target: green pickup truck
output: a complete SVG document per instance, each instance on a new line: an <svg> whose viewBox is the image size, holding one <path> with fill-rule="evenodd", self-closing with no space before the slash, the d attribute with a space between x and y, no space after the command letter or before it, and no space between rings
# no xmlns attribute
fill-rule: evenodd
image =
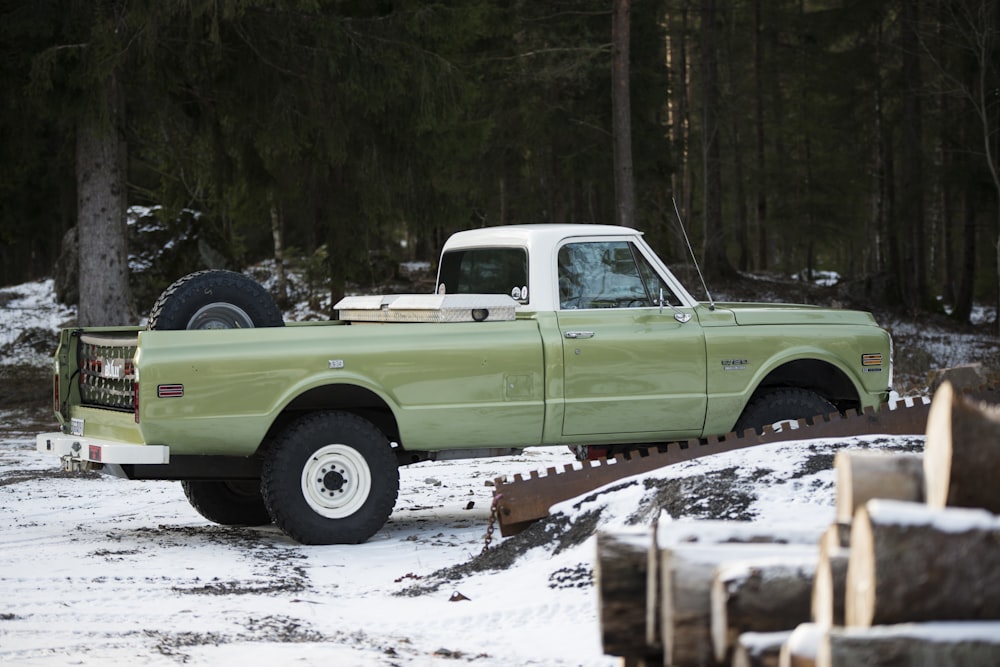
<svg viewBox="0 0 1000 667"><path fill-rule="evenodd" d="M879 405L887 398L892 376L890 337L868 313L805 306L700 302L692 297L634 229L613 226L540 224L479 229L457 233L443 246L434 294L347 297L337 305L338 321L287 323L260 285L238 273L208 270L182 278L160 295L146 327L64 329L54 361L54 408L62 430L37 436L37 449L60 457L65 470L99 470L130 479L181 480L190 504L209 520L232 525L275 524L297 542L313 544L360 543L379 531L391 513L398 494L398 466L425 460L510 454L530 445L611 448L716 435L796 418Z"/></svg>

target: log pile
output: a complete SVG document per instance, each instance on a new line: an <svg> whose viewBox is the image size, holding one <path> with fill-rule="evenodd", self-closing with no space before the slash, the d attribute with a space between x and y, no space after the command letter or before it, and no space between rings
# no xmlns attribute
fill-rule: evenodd
<svg viewBox="0 0 1000 667"><path fill-rule="evenodd" d="M623 657L626 666L840 667L858 665L913 665L956 666L1000 665L1000 487L1000 407L973 402L955 393L947 381L934 394L923 455L841 450L834 461L837 485L836 520L821 536L805 529L768 536L752 524L735 522L663 523L649 531L598 535L597 583L600 596L603 647L607 654Z"/></svg>

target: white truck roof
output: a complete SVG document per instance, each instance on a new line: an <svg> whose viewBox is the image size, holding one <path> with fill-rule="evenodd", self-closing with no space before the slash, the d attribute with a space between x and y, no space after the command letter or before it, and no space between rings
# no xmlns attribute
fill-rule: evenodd
<svg viewBox="0 0 1000 667"><path fill-rule="evenodd" d="M513 246L526 248L530 253L533 248L541 246L553 248L565 238L587 236L642 236L641 232L630 227L596 224L541 223L490 227L461 231L454 234L446 241L442 253L450 249L498 246Z"/></svg>
<svg viewBox="0 0 1000 667"><path fill-rule="evenodd" d="M504 247L516 247L526 249L529 258L528 281L531 290L529 304L518 303L517 311L558 311L558 288L555 269L559 247L567 240L599 237L633 241L659 271L686 305L694 305L695 301L642 239L642 232L631 227L597 224L567 224L539 223L490 227L461 231L454 234L444 244L442 255L450 251L475 248Z"/></svg>

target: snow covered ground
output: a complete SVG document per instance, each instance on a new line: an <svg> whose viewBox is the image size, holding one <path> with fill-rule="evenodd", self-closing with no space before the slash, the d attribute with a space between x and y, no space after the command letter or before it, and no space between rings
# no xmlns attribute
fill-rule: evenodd
<svg viewBox="0 0 1000 667"><path fill-rule="evenodd" d="M550 518L511 538L499 539L485 556L483 550L494 477L569 463L569 451L533 448L514 458L424 463L402 469L400 499L388 524L365 545L302 547L272 528L228 528L207 523L188 504L177 482L131 482L100 475L63 475L51 458L34 452L34 433L53 426L43 411L15 406L0 411L0 665L263 665L325 662L340 665L616 665L619 659L602 655L593 573L595 516L597 530L647 525L663 511L676 518L659 529L684 532L698 519L751 520L770 532L821 533L834 516L833 455L842 446L920 450L922 437L877 437L775 444L680 464L557 506ZM31 327L54 331L72 313L53 306L50 283L0 289L0 372L14 364L47 364L47 354L14 342Z"/></svg>
<svg viewBox="0 0 1000 667"><path fill-rule="evenodd" d="M402 469L400 500L387 526L364 545L308 547L293 543L275 529L226 528L207 523L189 507L177 482L131 482L98 475L68 477L54 471L54 461L33 451L32 434L8 430L17 414L0 414L6 428L0 444L0 664L49 665L290 664L315 660L356 665L430 665L472 662L478 665L613 665L617 660L602 655L593 577L594 537L563 539L581 516L599 510L602 529L648 524L664 505L686 517L660 530L684 530L693 517L751 520L772 532L814 530L817 537L834 518L832 456L839 446L919 448L919 438L881 438L772 445L682 464L585 502L569 501L557 507L554 518L495 547L505 558L481 557L491 497L487 481L503 474L528 471L567 461L569 454L549 449L529 450L515 459L425 463Z"/></svg>

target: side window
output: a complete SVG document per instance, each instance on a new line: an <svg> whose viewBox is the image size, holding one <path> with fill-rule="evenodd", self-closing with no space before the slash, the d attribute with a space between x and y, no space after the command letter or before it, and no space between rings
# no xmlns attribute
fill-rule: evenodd
<svg viewBox="0 0 1000 667"><path fill-rule="evenodd" d="M653 305L659 305L660 294L662 289L664 305L681 305L681 301L665 283L645 257L633 246L633 252L638 264L640 275L648 293L652 301Z"/></svg>
<svg viewBox="0 0 1000 667"><path fill-rule="evenodd" d="M527 276L527 252L521 248L484 248L448 251L442 256L439 277L438 291L450 294L505 294L524 304L529 300Z"/></svg>
<svg viewBox="0 0 1000 667"><path fill-rule="evenodd" d="M662 288L665 301L676 303L676 299L649 264L633 245L625 241L590 242L570 243L561 247L558 254L558 276L560 309L625 308L650 307L658 304L659 293Z"/></svg>

